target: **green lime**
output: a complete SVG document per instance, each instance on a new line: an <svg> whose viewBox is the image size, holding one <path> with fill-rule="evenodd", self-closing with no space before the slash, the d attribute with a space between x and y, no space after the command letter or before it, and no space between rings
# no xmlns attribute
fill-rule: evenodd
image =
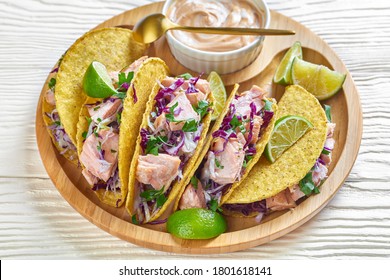
<svg viewBox="0 0 390 280"><path fill-rule="evenodd" d="M297 57L302 58L302 52L301 43L297 40L286 53L282 59L276 70L273 80L275 83L283 85L288 85L293 83L291 73L291 69L294 58Z"/></svg>
<svg viewBox="0 0 390 280"><path fill-rule="evenodd" d="M227 227L226 221L223 216L218 213L213 211L200 208L192 208L188 209L180 210L171 215L168 219L167 224L167 228L168 232L175 236L179 238L186 239L209 239L217 236L221 234L226 231Z"/></svg>
<svg viewBox="0 0 390 280"><path fill-rule="evenodd" d="M273 130L269 141L265 149L265 155L270 162L274 162L285 151L300 139L313 125L306 119L302 117L298 116L284 116L276 121L275 125Z"/></svg>
<svg viewBox="0 0 390 280"><path fill-rule="evenodd" d="M227 97L226 90L222 80L220 76L216 72L212 71L209 75L207 79L210 84L210 88L214 98L214 110L212 114L212 120L215 120L222 112L225 106Z"/></svg>
<svg viewBox="0 0 390 280"><path fill-rule="evenodd" d="M314 95L319 100L324 100L329 98L338 92L341 88L347 75L331 70L325 66L319 65L304 61L296 57L293 62L292 69L292 75L293 83L301 86Z"/></svg>
<svg viewBox="0 0 390 280"><path fill-rule="evenodd" d="M84 91L88 96L96 98L105 98L117 93L112 83L111 77L109 75L105 66L101 63L97 61L93 61L89 66L86 71L83 80L83 87Z"/></svg>

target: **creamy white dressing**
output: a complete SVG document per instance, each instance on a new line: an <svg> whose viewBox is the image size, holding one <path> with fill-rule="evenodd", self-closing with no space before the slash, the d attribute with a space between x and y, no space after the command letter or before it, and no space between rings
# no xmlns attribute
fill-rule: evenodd
<svg viewBox="0 0 390 280"><path fill-rule="evenodd" d="M218 0L178 0L173 3L167 11L167 16L174 22L186 26L211 27L235 27L260 28L264 26L264 12L259 9L252 1L244 0ZM253 42L258 37L254 36L220 35L214 34L207 34L177 31L172 31L173 36L182 43L199 50L220 52L229 51L241 48Z"/></svg>

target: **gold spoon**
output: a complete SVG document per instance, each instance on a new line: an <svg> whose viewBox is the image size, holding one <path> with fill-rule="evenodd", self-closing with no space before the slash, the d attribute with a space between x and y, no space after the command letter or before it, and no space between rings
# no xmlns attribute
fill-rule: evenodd
<svg viewBox="0 0 390 280"><path fill-rule="evenodd" d="M215 34L222 34L245 35L294 35L296 31L288 30L271 29L251 28L233 28L225 27L227 28L213 27L201 27L181 26L171 21L164 15L160 13L155 13L157 14L152 14L145 17L136 23L133 29L134 39L139 42L146 43L151 43L157 40L169 30L181 30L185 31L202 33Z"/></svg>

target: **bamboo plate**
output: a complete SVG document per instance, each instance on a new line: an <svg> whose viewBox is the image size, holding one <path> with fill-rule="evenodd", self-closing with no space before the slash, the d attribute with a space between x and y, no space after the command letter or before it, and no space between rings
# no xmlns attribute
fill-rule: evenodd
<svg viewBox="0 0 390 280"><path fill-rule="evenodd" d="M47 80L43 88L38 105L36 119L36 132L38 146L43 163L51 179L61 194L77 211L94 224L113 235L138 245L168 252L198 254L223 253L242 250L262 244L282 236L295 229L317 214L333 197L346 179L353 165L358 153L362 134L362 112L358 92L348 71L343 63L329 46L316 35L302 25L272 10L271 28L292 29L296 31L296 36L276 37L266 37L261 55L257 60L246 68L236 73L226 75L222 77L227 86L237 82L241 83L240 90L245 90L250 88L252 84L256 84L266 89L274 98L279 99L284 91L284 87L273 84L272 79L274 72L284 53L296 40L301 41L303 48L303 56L305 60L325 65L338 71L348 74L342 90L325 103L332 106L333 121L337 124L335 133L336 145L333 155L333 160L328 178L322 186L320 194L311 196L292 211L271 214L265 218L261 224L256 224L253 218L228 218L229 231L212 240L184 240L178 239L165 232L165 225L145 226L137 226L132 224L128 215L123 207L118 209L102 204L88 186L82 177L81 171L60 155L52 144L44 124L41 113L41 99L47 88ZM161 11L164 2L160 2L137 8L121 14L101 24L95 28L123 25L133 25L138 20L147 14ZM158 56L166 61L173 74L189 72L172 57L164 37L149 48L149 56Z"/></svg>

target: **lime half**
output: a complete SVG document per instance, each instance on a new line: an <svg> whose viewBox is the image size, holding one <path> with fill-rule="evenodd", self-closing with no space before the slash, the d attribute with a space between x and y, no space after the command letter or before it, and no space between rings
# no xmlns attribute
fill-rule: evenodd
<svg viewBox="0 0 390 280"><path fill-rule="evenodd" d="M329 69L326 66L314 64L300 59L296 57L293 62L292 69L292 75L293 83L301 86L314 95L318 100L324 100L329 98L338 92L341 88L345 80L346 75Z"/></svg>
<svg viewBox="0 0 390 280"><path fill-rule="evenodd" d="M86 71L83 80L83 87L84 91L88 96L96 98L105 98L117 93L112 83L111 77L109 75L105 66L101 63L97 61L93 61L89 66Z"/></svg>
<svg viewBox="0 0 390 280"><path fill-rule="evenodd" d="M302 58L302 52L301 43L297 40L286 53L282 59L279 65L276 70L273 80L275 83L283 85L288 85L293 83L291 73L291 69L294 58L297 57Z"/></svg>
<svg viewBox="0 0 390 280"><path fill-rule="evenodd" d="M298 116L284 116L276 121L275 125L273 130L269 141L265 149L265 155L270 162L274 162L277 158L281 156L283 152L289 148L301 138L313 125L306 119L302 117Z"/></svg>
<svg viewBox="0 0 390 280"><path fill-rule="evenodd" d="M217 72L211 71L207 79L210 84L210 88L214 98L214 110L212 114L212 120L215 120L222 112L225 106L227 97L226 91L225 87L221 78L218 74Z"/></svg>
<svg viewBox="0 0 390 280"><path fill-rule="evenodd" d="M224 218L218 213L213 211L200 208L191 208L178 211L172 214L168 219L167 224L167 228L168 232L175 236L179 238L186 239L209 239L217 236L225 232L227 228L227 224Z"/></svg>

